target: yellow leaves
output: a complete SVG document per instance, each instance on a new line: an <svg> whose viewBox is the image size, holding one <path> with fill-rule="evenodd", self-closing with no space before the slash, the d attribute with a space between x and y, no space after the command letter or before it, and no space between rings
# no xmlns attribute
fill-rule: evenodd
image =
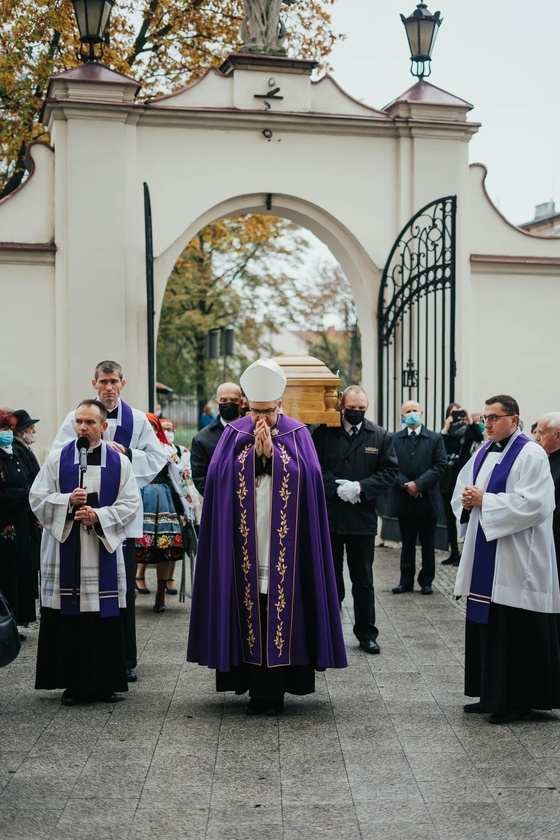
<svg viewBox="0 0 560 840"><path fill-rule="evenodd" d="M242 0L118 0L112 10L108 44L104 48L103 63L117 71L132 76L142 83L142 97L150 97L171 92L199 78L209 65L218 65L241 45L240 28L244 13ZM23 176L25 145L38 136L46 140L44 130L38 127L38 120L50 76L79 64L79 34L70 0L0 0L0 156L0 196L19 185ZM282 13L288 32L287 46L290 55L324 61L337 37L331 32L329 8L335 0L298 0L293 6L283 6ZM259 223L254 225L257 236Z"/></svg>

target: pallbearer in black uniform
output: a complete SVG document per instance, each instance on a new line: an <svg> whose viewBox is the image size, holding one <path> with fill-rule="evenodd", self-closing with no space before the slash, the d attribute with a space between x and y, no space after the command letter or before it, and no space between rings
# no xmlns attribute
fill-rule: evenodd
<svg viewBox="0 0 560 840"><path fill-rule="evenodd" d="M389 489L396 480L398 467L394 446L389 433L364 417L369 404L366 393L360 386L352 385L344 391L341 401L341 427L319 426L312 434L322 469L325 488L331 542L340 603L344 598L343 561L345 549L352 586L355 622L354 633L365 653L378 654L380 650L376 625L373 574L373 565L377 516L376 499Z"/></svg>

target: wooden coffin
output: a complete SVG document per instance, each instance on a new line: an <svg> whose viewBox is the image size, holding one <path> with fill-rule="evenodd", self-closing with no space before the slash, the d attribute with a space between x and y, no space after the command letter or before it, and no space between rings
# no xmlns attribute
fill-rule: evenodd
<svg viewBox="0 0 560 840"><path fill-rule="evenodd" d="M325 424L329 426L340 426L340 414L337 409L341 382L318 358L302 355L284 355L273 358L284 369L287 379L287 385L282 398L282 409L285 414L306 424Z"/></svg>

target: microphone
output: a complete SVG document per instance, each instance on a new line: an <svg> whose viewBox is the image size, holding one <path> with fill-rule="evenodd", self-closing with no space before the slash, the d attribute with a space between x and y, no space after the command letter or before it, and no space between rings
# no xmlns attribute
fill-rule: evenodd
<svg viewBox="0 0 560 840"><path fill-rule="evenodd" d="M90 444L89 439L85 436L80 436L77 441L77 446L79 453L79 466L80 472L85 473L87 470L87 455Z"/></svg>

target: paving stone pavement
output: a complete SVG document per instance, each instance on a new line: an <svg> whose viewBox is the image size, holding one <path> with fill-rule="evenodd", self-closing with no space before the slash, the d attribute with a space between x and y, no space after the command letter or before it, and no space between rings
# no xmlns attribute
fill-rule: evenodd
<svg viewBox="0 0 560 840"><path fill-rule="evenodd" d="M246 698L215 693L212 671L184 662L189 606L170 596L166 613L152 613L152 597L138 597L139 680L119 704L67 708L60 705L60 693L33 690L37 627L31 627L18 660L0 671L0 835L3 840L148 840L242 840L379 840L559 840L560 827L560 718L553 712L507 726L491 726L483 716L462 713L464 608L451 597L455 569L438 565L433 597L416 592L393 596L390 590L398 581L398 549L383 546L376 551L375 571L381 656L368 656L357 647L347 600L342 614L350 668L317 675L317 693L307 698L289 698L282 718L247 717L244 713ZM148 583L155 584L155 572L148 570Z"/></svg>

